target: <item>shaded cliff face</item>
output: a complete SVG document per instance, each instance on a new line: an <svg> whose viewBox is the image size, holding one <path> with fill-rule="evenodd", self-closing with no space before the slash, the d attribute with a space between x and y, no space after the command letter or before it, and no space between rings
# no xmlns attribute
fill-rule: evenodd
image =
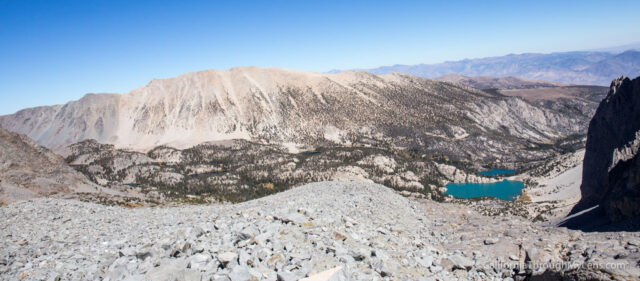
<svg viewBox="0 0 640 281"><path fill-rule="evenodd" d="M613 81L608 95L601 103L589 125L583 171L583 182L581 187L582 201L574 208L575 212L600 204L610 220L615 221L640 215L640 164L638 149L640 145L640 77L632 80L624 76Z"/></svg>

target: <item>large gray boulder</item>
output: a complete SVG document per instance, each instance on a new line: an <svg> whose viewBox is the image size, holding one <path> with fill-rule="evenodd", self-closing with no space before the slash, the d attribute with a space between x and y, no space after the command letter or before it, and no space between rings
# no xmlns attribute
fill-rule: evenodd
<svg viewBox="0 0 640 281"><path fill-rule="evenodd" d="M632 80L623 76L614 80L611 84L610 90L606 98L602 101L589 125L584 163L582 184L581 188L582 198L578 205L573 209L574 213L599 205L610 221L615 222L626 219L640 216L640 163L638 150L640 146L640 77Z"/></svg>

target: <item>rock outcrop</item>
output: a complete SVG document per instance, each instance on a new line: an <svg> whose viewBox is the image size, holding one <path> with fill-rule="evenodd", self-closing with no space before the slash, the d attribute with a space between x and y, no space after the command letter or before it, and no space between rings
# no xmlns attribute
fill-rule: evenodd
<svg viewBox="0 0 640 281"><path fill-rule="evenodd" d="M67 165L61 157L34 142L26 136L12 133L0 128L0 202L6 203L49 195L76 192L88 192L95 191L96 187L84 176Z"/></svg>
<svg viewBox="0 0 640 281"><path fill-rule="evenodd" d="M584 162L583 179L581 188L582 198L579 204L574 208L573 212L577 212L599 204L604 212L611 221L618 221L628 218L640 216L640 159L638 151L640 144L640 77L632 80L623 76L613 81L609 93L599 106L589 126Z"/></svg>

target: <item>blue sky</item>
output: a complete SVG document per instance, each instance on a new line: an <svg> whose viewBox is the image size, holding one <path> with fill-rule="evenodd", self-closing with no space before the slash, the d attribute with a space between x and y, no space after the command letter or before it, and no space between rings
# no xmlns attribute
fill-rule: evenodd
<svg viewBox="0 0 640 281"><path fill-rule="evenodd" d="M322 72L334 69L369 68L383 65L427 63L528 52L551 52L590 49L640 42L640 1L407 1L93 1L62 1L0 0L0 114L9 114L26 107L64 103L90 92L106 92L125 93L155 78L173 77L182 73L208 69L225 69L236 66L280 67Z"/></svg>

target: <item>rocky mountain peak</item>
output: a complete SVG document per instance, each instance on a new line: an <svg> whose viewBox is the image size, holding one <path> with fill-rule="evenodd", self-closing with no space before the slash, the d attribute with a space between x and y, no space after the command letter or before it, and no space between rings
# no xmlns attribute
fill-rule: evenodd
<svg viewBox="0 0 640 281"><path fill-rule="evenodd" d="M377 75L360 71L352 71L335 74L328 74L276 68L240 67L227 70L209 70L184 74L174 78L155 80L124 95L89 95L61 106L27 109L12 115L0 116L0 125L11 131L26 134L40 144L59 152L71 144L89 139L121 148L145 151L161 145L179 148L188 148L205 142L235 139L242 139L263 143L290 144L295 147L328 145L376 144L400 147L425 147L440 155L444 150L452 157L467 157L469 151L484 151L485 142L467 136L480 135L497 142L491 146L501 150L535 146L539 143L552 142L562 136L584 133L587 117L583 114L575 114L563 108L532 104L519 98L496 95L458 84L436 81L403 74ZM530 151L519 152L495 154L496 155L537 154ZM571 108L590 107L588 103L580 102ZM493 155L484 154L477 157L487 158Z"/></svg>
<svg viewBox="0 0 640 281"><path fill-rule="evenodd" d="M607 97L608 98L612 96L613 96L622 85L623 83L627 83L631 80L629 78L624 75L621 76L615 79L611 82L609 94L608 92Z"/></svg>

